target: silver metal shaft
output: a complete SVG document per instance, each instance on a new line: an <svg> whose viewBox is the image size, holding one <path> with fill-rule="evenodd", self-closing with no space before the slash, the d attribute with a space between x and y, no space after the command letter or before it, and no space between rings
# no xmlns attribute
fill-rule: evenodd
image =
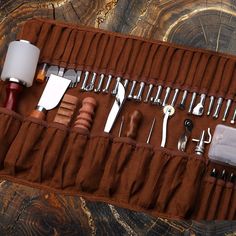
<svg viewBox="0 0 236 236"><path fill-rule="evenodd" d="M149 84L149 86L147 94L144 100L144 103L148 103L152 90L154 85L153 84Z"/></svg>
<svg viewBox="0 0 236 236"><path fill-rule="evenodd" d="M232 102L232 100L230 99L228 99L226 105L226 106L222 120L223 121L225 122L228 116L229 112Z"/></svg>
<svg viewBox="0 0 236 236"><path fill-rule="evenodd" d="M187 89L186 91L185 89L183 93L182 99L179 105L178 104L179 109L184 110L185 109L185 105L188 93Z"/></svg>
<svg viewBox="0 0 236 236"><path fill-rule="evenodd" d="M193 107L194 106L197 94L196 92L193 92L190 104L188 111L188 113L192 113Z"/></svg>
<svg viewBox="0 0 236 236"><path fill-rule="evenodd" d="M156 120L156 118L154 118L150 129L148 137L146 143L149 144L150 142L150 140L153 130Z"/></svg>
<svg viewBox="0 0 236 236"><path fill-rule="evenodd" d="M170 96L171 89L172 88L168 87L166 89L165 97L164 97L162 105L163 107L166 106L166 105L168 101L169 96Z"/></svg>
<svg viewBox="0 0 236 236"><path fill-rule="evenodd" d="M129 80L127 79L126 78L123 85L126 91L127 85L128 87Z"/></svg>
<svg viewBox="0 0 236 236"><path fill-rule="evenodd" d="M231 124L235 124L236 116L236 108L235 108L233 116L230 122Z"/></svg>
<svg viewBox="0 0 236 236"><path fill-rule="evenodd" d="M112 95L116 95L118 90L119 84L121 80L121 77L117 77L116 79L116 83L114 88L111 93Z"/></svg>
<svg viewBox="0 0 236 236"><path fill-rule="evenodd" d="M174 95L172 99L171 106L173 106L174 107L178 97L179 89L175 89L175 91Z"/></svg>
<svg viewBox="0 0 236 236"><path fill-rule="evenodd" d="M129 95L128 95L127 99L132 99L133 97L133 95L137 81L133 80L135 81L132 81L132 84Z"/></svg>
<svg viewBox="0 0 236 236"><path fill-rule="evenodd" d="M151 102L155 105L161 105L161 97L160 99L162 91L162 87L160 84L157 89L157 92L155 98L151 97Z"/></svg>
<svg viewBox="0 0 236 236"><path fill-rule="evenodd" d="M105 88L101 91L104 93L108 93L109 92L109 88L111 83L112 75L108 75L108 77L107 82Z"/></svg>
<svg viewBox="0 0 236 236"><path fill-rule="evenodd" d="M86 86L85 90L88 91L92 91L94 89L96 77L97 74L94 72L92 76L91 82L87 85Z"/></svg>
<svg viewBox="0 0 236 236"><path fill-rule="evenodd" d="M85 90L89 76L89 72L87 71L86 70L83 82L81 88L81 90Z"/></svg>
<svg viewBox="0 0 236 236"><path fill-rule="evenodd" d="M223 100L223 99L222 97L218 98L217 103L217 105L215 111L213 115L213 118L216 119L219 117L220 110L222 106Z"/></svg>
<svg viewBox="0 0 236 236"><path fill-rule="evenodd" d="M82 71L77 71L76 74L77 72L76 84L75 82L75 86L76 88L81 79Z"/></svg>
<svg viewBox="0 0 236 236"><path fill-rule="evenodd" d="M142 95L145 87L145 83L143 82L141 82L140 85L140 87L137 95L133 97L136 101L141 102L142 98Z"/></svg>
<svg viewBox="0 0 236 236"><path fill-rule="evenodd" d="M210 101L207 113L207 115L208 117L211 113L214 103L215 96L214 98L214 96L210 96Z"/></svg>
<svg viewBox="0 0 236 236"><path fill-rule="evenodd" d="M101 92L102 84L105 77L105 76L106 75L102 74L100 76L99 82L97 88L94 89L94 92L98 93Z"/></svg>

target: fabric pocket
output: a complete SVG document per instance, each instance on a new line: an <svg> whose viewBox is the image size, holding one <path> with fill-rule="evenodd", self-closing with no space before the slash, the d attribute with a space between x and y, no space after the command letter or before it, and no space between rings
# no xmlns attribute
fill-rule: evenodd
<svg viewBox="0 0 236 236"><path fill-rule="evenodd" d="M196 213L196 218L197 220L201 220L206 219L206 217L208 210L209 206L211 203L212 196L214 193L216 178L214 177L208 176L204 181L200 190L199 204L196 208L197 212Z"/></svg>
<svg viewBox="0 0 236 236"><path fill-rule="evenodd" d="M235 220L236 218L236 186L234 186L232 195L231 200L229 206L230 206L228 215L227 216L227 220Z"/></svg>
<svg viewBox="0 0 236 236"><path fill-rule="evenodd" d="M0 146L1 144L0 153L0 169L4 168L3 167L3 163L6 155L13 141L16 136L21 125L22 118L21 117L21 116L14 112L4 108L0 108Z"/></svg>
<svg viewBox="0 0 236 236"><path fill-rule="evenodd" d="M185 218L186 217L190 217L193 212L199 191L202 177L205 170L205 165L204 160L201 159L195 156L190 156L188 160L181 185L178 189L176 196L169 206L168 208L168 212L172 214L181 216Z"/></svg>
<svg viewBox="0 0 236 236"><path fill-rule="evenodd" d="M224 220L227 219L227 215L231 207L230 205L230 201L232 197L233 189L233 183L229 182L228 181L225 185L223 190L221 203L219 205L218 209L218 213L216 219L220 220Z"/></svg>
<svg viewBox="0 0 236 236"><path fill-rule="evenodd" d="M55 123L52 123L48 126L42 141L37 150L31 158L35 160L34 161L33 165L29 173L28 180L41 183L42 182L50 182L51 179L54 173L58 163L61 152L64 146L64 142L67 135L67 130L66 126Z"/></svg>
<svg viewBox="0 0 236 236"><path fill-rule="evenodd" d="M116 138L118 139L114 139L112 145L110 153L104 172L104 174L101 181L100 188L102 195L108 196L112 196L116 193L119 188L120 184L121 175L124 169L129 161L132 151L134 148L134 144L131 139L127 138Z"/></svg>
<svg viewBox="0 0 236 236"><path fill-rule="evenodd" d="M148 173L147 171L150 165L154 151L153 150L149 145L137 145L135 149L132 153L130 160L127 166L126 170L122 176L121 180L123 184L123 191L125 194L126 199L128 202L135 203L138 201L138 195L144 185Z"/></svg>
<svg viewBox="0 0 236 236"><path fill-rule="evenodd" d="M214 192L211 198L211 201L208 208L208 213L206 218L207 220L211 220L215 219L215 216L218 209L219 204L220 205L222 193L224 188L225 182L225 181L220 179L216 181L216 185L214 191Z"/></svg>
<svg viewBox="0 0 236 236"><path fill-rule="evenodd" d="M38 150L42 135L44 130L46 126L46 123L40 120L33 118L26 118L23 122L16 137L15 138L6 156L4 163L4 168L6 172L15 175L21 172L29 170L31 167L34 159L33 158L33 154Z"/></svg>
<svg viewBox="0 0 236 236"><path fill-rule="evenodd" d="M104 170L107 159L107 153L109 149L110 140L109 136L93 136L95 137L90 137L90 138L86 147L80 170L78 173L76 180L76 185L79 190L86 192L93 192L97 190L99 186Z"/></svg>
<svg viewBox="0 0 236 236"><path fill-rule="evenodd" d="M80 130L76 128L74 128L71 132L68 137L68 142L66 146L66 148L62 161L58 167L54 176L51 184L53 187L60 188L65 188L70 187L75 185L76 177L82 162L84 152L88 138L88 134L86 134Z"/></svg>
<svg viewBox="0 0 236 236"><path fill-rule="evenodd" d="M157 150L153 156L150 166L146 171L149 173L147 179L143 188L139 195L138 204L141 207L147 209L152 209L154 208L156 204L156 200L160 192L161 186L162 186L163 178L165 170L169 163L171 158L171 156L166 153L159 150Z"/></svg>

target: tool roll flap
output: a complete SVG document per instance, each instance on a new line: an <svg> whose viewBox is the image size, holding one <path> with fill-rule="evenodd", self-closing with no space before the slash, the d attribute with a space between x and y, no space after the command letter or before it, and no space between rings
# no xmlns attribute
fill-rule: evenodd
<svg viewBox="0 0 236 236"><path fill-rule="evenodd" d="M18 114L3 108L0 109L0 147L1 176L14 181L36 187L69 194L85 196L89 199L103 201L127 208L146 212L153 215L179 219L236 219L236 196L235 185L226 181L221 181L209 175L213 167L236 174L236 169L209 161L207 155L199 156L194 154L195 144L190 141L186 152L177 151L178 138L182 131L182 123L188 115L186 110L178 110L174 117L168 123L166 147L160 147L162 128L163 111L157 106L142 102L126 101L118 117L124 117L124 126L119 136L120 122L115 122L111 134L107 134L102 131L114 101L114 95L80 91L81 85L67 90L67 94L77 97L79 101L78 107L82 107L82 100L89 96L95 98L97 106L92 127L89 132L76 127L59 124L54 118L57 114L59 109L53 109L47 113L46 121L30 117L30 113L34 108L41 95L45 85L34 82L33 86L24 90L18 102ZM28 40L41 49L40 64L54 65L82 72L82 78L87 70L91 81L91 73L109 75L131 81L128 85L127 92L131 89L133 82L137 81L137 85L132 93L138 94L142 81L147 85L154 84L154 89L152 95L156 94L156 86L170 87L175 89L234 100L236 88L236 76L235 58L230 56L197 49L186 48L166 43L117 34L98 29L61 23L43 19L34 19L25 23L17 38ZM204 115L200 117L190 116L194 124L193 137L198 137L202 130L210 127L213 131L219 122ZM128 135L129 114L138 109L144 115L143 120L138 124L136 139ZM156 121L150 143L145 143L154 117ZM115 88L116 81L112 79L110 88ZM148 91L145 87L142 97L146 97ZM73 117L71 124L76 123L77 117ZM188 96L187 105L191 101Z"/></svg>

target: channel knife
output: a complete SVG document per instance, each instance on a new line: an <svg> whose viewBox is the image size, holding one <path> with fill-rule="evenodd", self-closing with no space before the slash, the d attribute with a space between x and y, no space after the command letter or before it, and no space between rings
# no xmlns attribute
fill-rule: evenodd
<svg viewBox="0 0 236 236"><path fill-rule="evenodd" d="M111 130L116 119L117 118L120 111L125 100L125 89L123 85L119 82L118 86L118 90L115 98L115 102L114 103L107 119L106 124L104 130L104 132L109 133Z"/></svg>
<svg viewBox="0 0 236 236"><path fill-rule="evenodd" d="M71 81L62 77L55 75L51 74L42 95L36 108L32 112L30 116L33 117L44 120L46 111L50 110L56 107L59 103L67 89L70 84Z"/></svg>

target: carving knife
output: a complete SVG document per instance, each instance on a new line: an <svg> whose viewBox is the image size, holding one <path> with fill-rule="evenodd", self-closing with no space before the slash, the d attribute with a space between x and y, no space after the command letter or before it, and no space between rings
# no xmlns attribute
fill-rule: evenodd
<svg viewBox="0 0 236 236"><path fill-rule="evenodd" d="M108 116L104 130L104 132L109 133L111 130L116 119L117 118L120 111L125 100L125 89L122 83L119 82L118 84L118 88L114 103Z"/></svg>
<svg viewBox="0 0 236 236"><path fill-rule="evenodd" d="M33 110L30 116L35 118L44 119L46 111L50 110L56 107L59 103L67 89L71 82L71 81L62 77L55 75L51 74L41 97L37 106L35 110Z"/></svg>

